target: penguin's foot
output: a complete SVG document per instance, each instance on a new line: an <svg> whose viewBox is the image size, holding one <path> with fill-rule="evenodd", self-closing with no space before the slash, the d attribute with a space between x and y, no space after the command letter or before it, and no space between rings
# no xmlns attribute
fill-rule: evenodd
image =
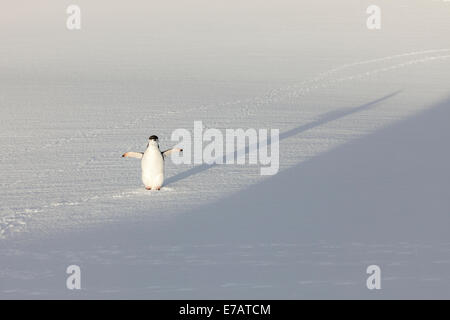
<svg viewBox="0 0 450 320"><path fill-rule="evenodd" d="M146 190L151 190L151 187L145 187Z"/></svg>

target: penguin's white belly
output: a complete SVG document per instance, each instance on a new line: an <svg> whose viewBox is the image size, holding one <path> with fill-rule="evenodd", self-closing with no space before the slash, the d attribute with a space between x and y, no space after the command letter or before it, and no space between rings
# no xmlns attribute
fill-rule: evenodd
<svg viewBox="0 0 450 320"><path fill-rule="evenodd" d="M146 187L153 188L160 188L164 181L164 162L162 154L158 148L149 148L144 154L141 164L142 166L142 179L143 183Z"/></svg>

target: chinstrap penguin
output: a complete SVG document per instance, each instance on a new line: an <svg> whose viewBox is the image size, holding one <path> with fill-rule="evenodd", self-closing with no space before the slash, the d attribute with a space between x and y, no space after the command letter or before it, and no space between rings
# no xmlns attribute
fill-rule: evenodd
<svg viewBox="0 0 450 320"><path fill-rule="evenodd" d="M159 148L159 141L157 136L153 135L149 137L149 139L146 151L142 153L143 152L127 152L121 156L134 158L141 159L142 177L142 181L144 185L147 190L160 190L163 184L164 180L164 158L168 155L173 152L182 152L183 150L178 148L174 148L166 150L161 152Z"/></svg>

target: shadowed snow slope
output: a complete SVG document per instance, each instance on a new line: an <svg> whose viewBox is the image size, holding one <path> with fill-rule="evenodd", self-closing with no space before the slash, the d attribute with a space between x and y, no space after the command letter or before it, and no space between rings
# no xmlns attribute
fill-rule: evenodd
<svg viewBox="0 0 450 320"><path fill-rule="evenodd" d="M450 219L448 212L450 205L450 171L448 167L450 160L450 151L445 146L450 137L448 122L450 118L450 99L436 106L431 110L372 135L347 144L337 149L281 173L274 177L222 201L200 209L205 215L194 214L181 217L177 224L181 228L170 233L182 243L186 234L191 241L196 238L205 243L211 238L234 242L267 240L293 242L316 240L347 241L374 241L378 243L385 241L450 241L448 230Z"/></svg>

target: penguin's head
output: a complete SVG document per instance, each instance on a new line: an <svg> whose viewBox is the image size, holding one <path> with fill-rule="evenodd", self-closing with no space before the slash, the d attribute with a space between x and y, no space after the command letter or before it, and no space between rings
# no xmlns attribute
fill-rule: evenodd
<svg viewBox="0 0 450 320"><path fill-rule="evenodd" d="M149 137L149 141L148 145L157 145L158 147L159 143L159 140L157 136L155 135L153 135Z"/></svg>

